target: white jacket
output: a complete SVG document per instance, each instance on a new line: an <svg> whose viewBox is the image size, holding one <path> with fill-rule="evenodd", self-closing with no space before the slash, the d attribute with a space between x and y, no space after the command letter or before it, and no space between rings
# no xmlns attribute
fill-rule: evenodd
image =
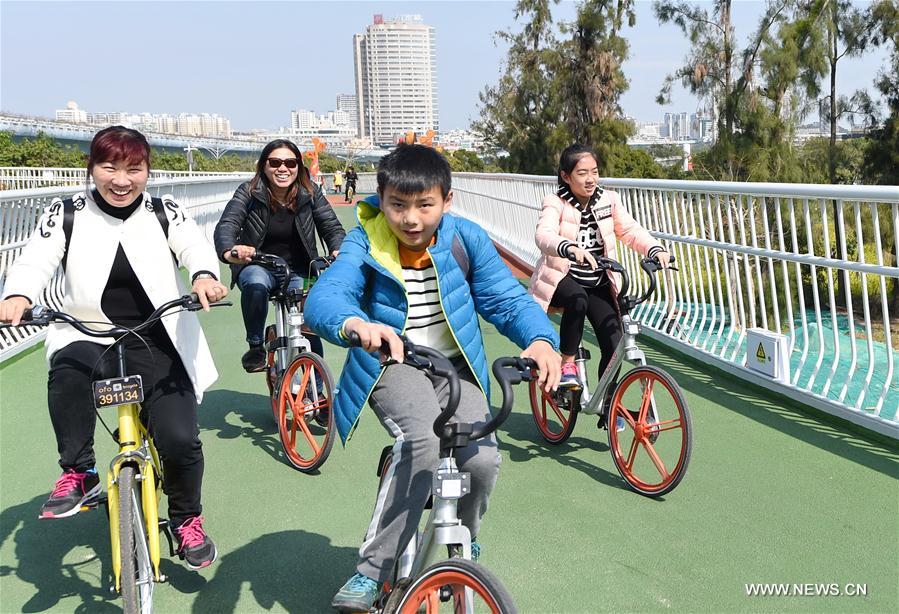
<svg viewBox="0 0 899 614"><path fill-rule="evenodd" d="M75 195L76 206L66 266L65 293L61 310L81 320L112 323L101 309L101 301L119 244L154 308L185 294L186 290L171 255L193 275L201 271L210 271L219 276L219 264L213 248L191 217L167 195L162 197L169 222L168 241L152 207L151 196L145 192L143 203L124 221L103 214L88 192ZM38 227L8 272L2 298L12 295L23 295L36 302L61 262L65 249L62 200L56 197L41 216ZM197 317L190 311L162 317L165 329L178 353L193 384L198 403L202 400L203 393L217 378L217 372ZM112 339L91 338L64 324L52 324L46 342L48 362L55 352L73 342L87 340L95 343L112 344Z"/></svg>

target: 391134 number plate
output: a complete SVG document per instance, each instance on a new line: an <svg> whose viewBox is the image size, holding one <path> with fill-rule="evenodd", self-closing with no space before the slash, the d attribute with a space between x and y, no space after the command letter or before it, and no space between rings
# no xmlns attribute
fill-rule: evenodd
<svg viewBox="0 0 899 614"><path fill-rule="evenodd" d="M144 395L141 375L123 377L93 381L93 394L95 406L98 409L132 403L141 403L144 399Z"/></svg>

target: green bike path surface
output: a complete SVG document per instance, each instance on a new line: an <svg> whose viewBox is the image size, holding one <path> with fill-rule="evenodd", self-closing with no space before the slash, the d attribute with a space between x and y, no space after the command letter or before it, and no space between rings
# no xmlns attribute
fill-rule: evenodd
<svg viewBox="0 0 899 614"><path fill-rule="evenodd" d="M897 612L899 604L899 450L848 431L658 346L646 346L649 362L669 370L683 388L693 416L694 450L687 477L675 491L656 501L630 492L614 469L605 434L585 415L568 442L556 448L542 442L531 419L525 387L518 386L514 413L501 430L502 468L481 533L482 561L507 585L521 612ZM219 560L204 572L191 572L179 561L165 556L161 568L171 581L155 589L156 612L328 612L330 597L353 571L356 552L369 521L377 485L375 467L381 448L391 442L368 408L346 449L337 444L318 475L304 475L291 469L283 459L262 375L243 373L238 360L245 348L238 306L200 315L221 375L200 407L200 424L206 460L204 504L207 528L219 547ZM0 612L120 612L120 600L110 591L111 567L106 516L100 510L57 521L37 521L38 510L58 476L54 439L46 408L46 369L42 348L8 362L0 368ZM867 596L746 596L746 583L820 584L865 585ZM518 351L491 327L483 328L490 359ZM98 424L95 445L101 470L115 452L109 436ZM335 376L339 374L345 351L327 345L327 360ZM350 225L353 210L340 207L339 216ZM813 593L820 588L789 587Z"/></svg>

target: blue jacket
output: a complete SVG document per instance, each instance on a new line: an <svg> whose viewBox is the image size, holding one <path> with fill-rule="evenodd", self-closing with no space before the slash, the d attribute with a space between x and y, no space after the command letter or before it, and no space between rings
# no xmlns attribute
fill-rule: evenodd
<svg viewBox="0 0 899 614"><path fill-rule="evenodd" d="M436 243L428 249L437 274L441 304L454 337L485 395L489 398L489 374L478 314L493 325L505 336L522 348L541 338L558 350L559 337L546 315L502 262L490 238L477 224L451 214L444 214L438 227ZM358 225L346 236L337 259L314 285L305 303L304 314L307 325L331 343L343 346L348 345L340 333L343 323L352 316L392 326L399 334L405 330L408 311L408 300L403 280L396 239L381 213L376 195L360 202L357 208ZM363 408L382 371L376 352L370 354L359 348L350 348L333 399L336 425L343 443L351 436ZM467 278L452 250L455 236L459 237L466 252L470 271Z"/></svg>

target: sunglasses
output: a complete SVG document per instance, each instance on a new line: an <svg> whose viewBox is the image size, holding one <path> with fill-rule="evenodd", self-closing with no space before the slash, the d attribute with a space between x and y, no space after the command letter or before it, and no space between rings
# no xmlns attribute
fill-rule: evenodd
<svg viewBox="0 0 899 614"><path fill-rule="evenodd" d="M267 159L267 161L270 168L275 169L279 168L283 165L289 169L293 169L297 167L299 163L298 159L294 158L282 159L271 157Z"/></svg>

